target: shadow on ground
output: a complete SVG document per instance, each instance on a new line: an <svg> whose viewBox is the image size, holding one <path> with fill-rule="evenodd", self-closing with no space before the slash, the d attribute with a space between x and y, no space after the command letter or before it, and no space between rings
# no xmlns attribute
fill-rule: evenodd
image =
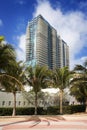
<svg viewBox="0 0 87 130"><path fill-rule="evenodd" d="M45 122L47 126L48 126L52 125L49 123L52 121L57 122L61 120L65 121L65 119L63 117L59 116L44 116L35 115L27 117L25 119L20 121L21 120L17 121L16 120L14 117L15 120L10 122L11 123L6 123L2 125L0 125L0 127L5 127L3 128L9 127L13 125L16 125L17 124L29 122L30 124L29 123L29 128L31 128L35 126L36 126L42 122Z"/></svg>

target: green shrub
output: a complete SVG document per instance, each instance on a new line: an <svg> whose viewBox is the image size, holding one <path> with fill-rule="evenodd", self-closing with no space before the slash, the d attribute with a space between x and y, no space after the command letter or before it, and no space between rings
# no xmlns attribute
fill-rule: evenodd
<svg viewBox="0 0 87 130"><path fill-rule="evenodd" d="M7 116L12 115L12 108L0 108L0 116Z"/></svg>
<svg viewBox="0 0 87 130"><path fill-rule="evenodd" d="M71 114L80 112L84 112L85 110L85 105L70 105L68 106L64 106L63 109L63 114Z"/></svg>
<svg viewBox="0 0 87 130"><path fill-rule="evenodd" d="M57 106L51 107L53 106L47 108L47 115L58 115L59 113L59 106Z"/></svg>
<svg viewBox="0 0 87 130"><path fill-rule="evenodd" d="M59 113L59 106L51 106L47 108L39 107L37 110L38 115L58 115ZM80 112L84 112L85 110L85 105L71 105L67 106L63 106L63 114L71 114ZM30 107L32 108L16 108L16 115L34 115L34 111L35 111L34 107ZM11 116L12 114L13 108L0 108L0 116Z"/></svg>
<svg viewBox="0 0 87 130"><path fill-rule="evenodd" d="M30 108L16 108L16 115L33 115L34 113L34 108L32 107Z"/></svg>

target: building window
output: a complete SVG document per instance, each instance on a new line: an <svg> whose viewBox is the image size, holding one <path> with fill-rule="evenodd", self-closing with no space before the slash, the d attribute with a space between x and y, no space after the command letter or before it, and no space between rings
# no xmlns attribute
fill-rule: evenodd
<svg viewBox="0 0 87 130"><path fill-rule="evenodd" d="M20 100L18 104L20 107L21 102Z"/></svg>
<svg viewBox="0 0 87 130"><path fill-rule="evenodd" d="M25 102L24 100L24 104L25 106Z"/></svg>
<svg viewBox="0 0 87 130"><path fill-rule="evenodd" d="M11 105L11 101L9 101L9 107Z"/></svg>
<svg viewBox="0 0 87 130"><path fill-rule="evenodd" d="M3 101L2 104L3 107L5 105L5 101Z"/></svg>

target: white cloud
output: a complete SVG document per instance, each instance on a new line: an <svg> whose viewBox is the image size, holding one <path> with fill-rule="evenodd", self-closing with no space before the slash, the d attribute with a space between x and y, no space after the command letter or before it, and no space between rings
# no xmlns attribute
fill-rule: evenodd
<svg viewBox="0 0 87 130"><path fill-rule="evenodd" d="M78 55L83 47L87 47L87 42L86 44L87 38L87 19L84 18L87 16L80 11L75 11L63 13L61 9L61 7L60 9L58 5L58 8L54 9L51 5L49 1L45 0L38 0L37 7L36 5L35 11L33 15L33 17L35 17L40 14L57 30L59 36L60 35L64 41L66 41L69 46L70 50L70 67L71 69L74 65L76 62L76 64L81 63L81 59L76 59L75 57L77 53Z"/></svg>
<svg viewBox="0 0 87 130"><path fill-rule="evenodd" d="M78 59L73 58L71 61L71 65L74 65L71 67L76 67L74 66L78 64L83 65L84 62L87 58L87 56L84 56Z"/></svg>
<svg viewBox="0 0 87 130"><path fill-rule="evenodd" d="M3 24L2 20L0 18L0 26L4 25Z"/></svg>
<svg viewBox="0 0 87 130"><path fill-rule="evenodd" d="M25 39L25 34L22 35L17 37L19 43L17 49L16 49L18 60L22 60L25 61L25 42L26 44Z"/></svg>

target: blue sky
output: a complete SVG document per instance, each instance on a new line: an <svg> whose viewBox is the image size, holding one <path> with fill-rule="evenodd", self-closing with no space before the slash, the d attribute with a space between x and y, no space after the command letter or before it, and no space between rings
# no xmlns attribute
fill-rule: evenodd
<svg viewBox="0 0 87 130"><path fill-rule="evenodd" d="M87 56L87 12L87 0L0 0L0 35L4 35L7 42L13 44L16 49L18 57L18 59L26 60L25 59L25 37L26 29L28 21L29 21L35 17L39 14L42 14L47 21L57 30L58 34L59 35L60 35L62 39L66 41L69 46L70 50L70 66L72 69L74 65L77 64L81 64Z"/></svg>

